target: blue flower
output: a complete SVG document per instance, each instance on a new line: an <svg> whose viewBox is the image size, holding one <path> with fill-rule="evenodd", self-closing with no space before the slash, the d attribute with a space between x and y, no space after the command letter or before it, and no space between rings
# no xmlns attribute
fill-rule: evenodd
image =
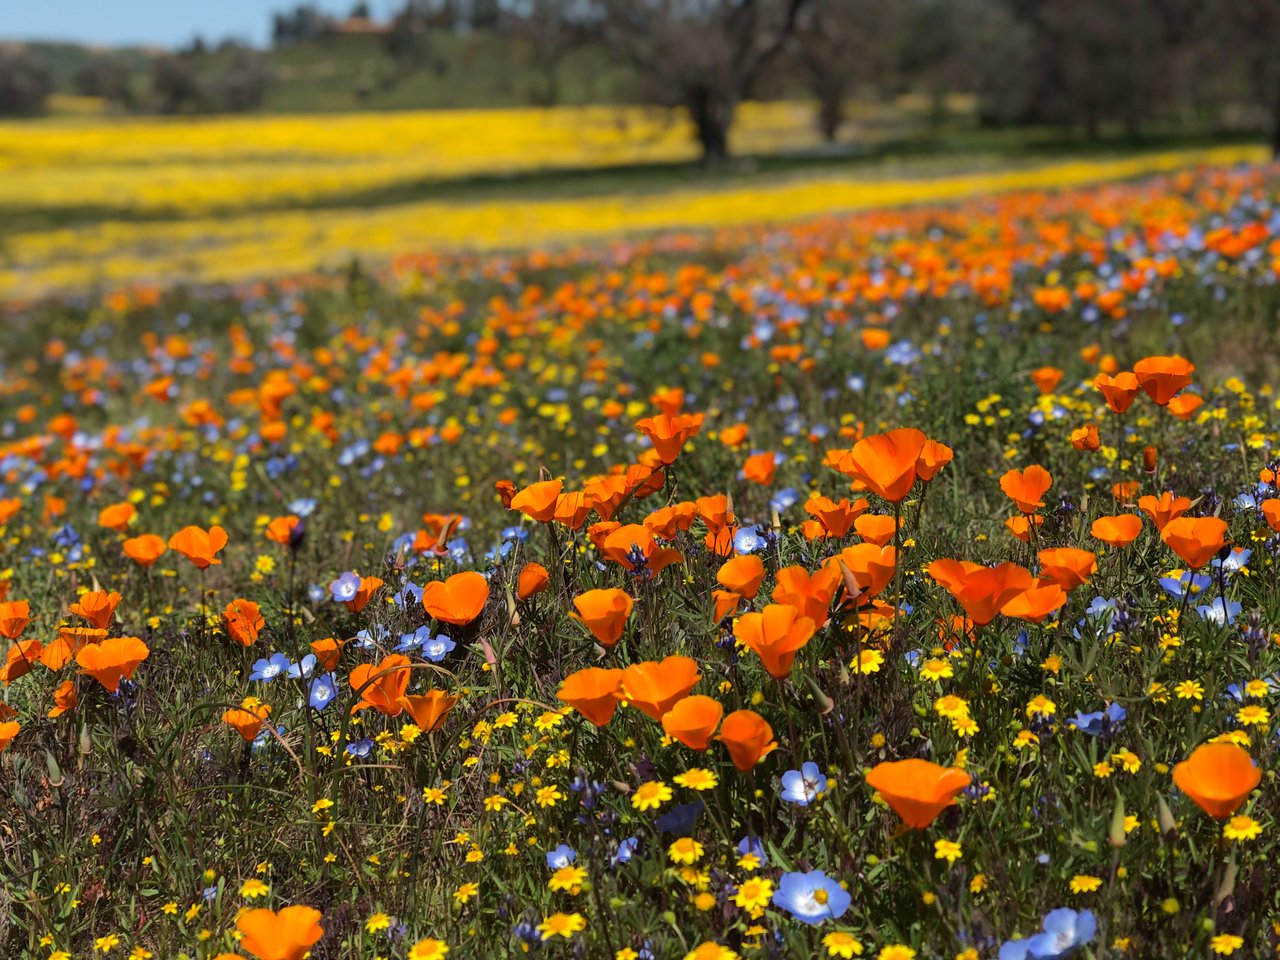
<svg viewBox="0 0 1280 960"><path fill-rule="evenodd" d="M258 681L269 682L279 675L288 673L292 664L288 656L282 653L273 653L269 659L260 659L255 662L249 679Z"/></svg>
<svg viewBox="0 0 1280 960"><path fill-rule="evenodd" d="M616 867L617 865L628 863L635 853L639 844L639 837L632 836L622 840L619 844L617 849L611 858L611 864Z"/></svg>
<svg viewBox="0 0 1280 960"><path fill-rule="evenodd" d="M313 674L317 661L315 654L306 654L300 662L295 663L291 663L287 671L290 678L297 679L308 678Z"/></svg>
<svg viewBox="0 0 1280 960"><path fill-rule="evenodd" d="M827 779L815 762L805 762L800 770L790 770L784 773L781 778L782 788L781 799L801 806L805 806L824 795L827 785Z"/></svg>
<svg viewBox="0 0 1280 960"><path fill-rule="evenodd" d="M1195 608L1198 615L1203 619L1217 626L1223 626L1232 625L1242 609L1242 605L1236 601L1229 601L1219 596L1211 604L1199 605Z"/></svg>
<svg viewBox="0 0 1280 960"><path fill-rule="evenodd" d="M1043 919L1043 932L1026 939L1006 942L999 951L998 960L1058 960L1069 955L1075 948L1090 943L1096 934L1096 918L1090 910L1078 911L1067 908L1058 908L1048 913Z"/></svg>
<svg viewBox="0 0 1280 960"><path fill-rule="evenodd" d="M1111 703L1104 710L1090 713L1078 712L1075 717L1068 720L1069 724L1082 732L1095 736L1114 733L1127 716L1127 711L1119 704Z"/></svg>
<svg viewBox="0 0 1280 960"><path fill-rule="evenodd" d="M418 649L431 638L430 626L424 625L419 627L412 633L401 634L400 642L393 649L398 652L407 652Z"/></svg>
<svg viewBox="0 0 1280 960"><path fill-rule="evenodd" d="M734 536L734 549L739 554L750 554L766 546L766 540L759 535L756 525L741 527Z"/></svg>
<svg viewBox="0 0 1280 960"><path fill-rule="evenodd" d="M347 602L355 599L361 585L361 577L353 572L346 572L329 584L329 588L333 600L337 602Z"/></svg>
<svg viewBox="0 0 1280 960"><path fill-rule="evenodd" d="M784 873L772 898L773 905L791 913L796 919L811 925L818 925L828 918L836 919L845 913L851 904L851 895L819 869L805 873L795 872Z"/></svg>
<svg viewBox="0 0 1280 960"><path fill-rule="evenodd" d="M345 748L345 752L351 756L362 759L368 756L374 745L371 739L366 738L348 743Z"/></svg>
<svg viewBox="0 0 1280 960"><path fill-rule="evenodd" d="M311 681L309 689L309 706L318 711L322 711L336 698L338 690L335 678L332 673L327 673Z"/></svg>
<svg viewBox="0 0 1280 960"><path fill-rule="evenodd" d="M299 498L290 502L287 506L288 512L304 519L312 514L315 510L317 506L317 501L313 498Z"/></svg>
<svg viewBox="0 0 1280 960"><path fill-rule="evenodd" d="M446 635L439 634L423 643L421 653L429 662L438 663L442 661L448 653L456 648L456 644Z"/></svg>
<svg viewBox="0 0 1280 960"><path fill-rule="evenodd" d="M574 863L576 858L576 853L572 848L565 844L561 844L554 849L546 853L546 861L549 868L555 870L568 866Z"/></svg>

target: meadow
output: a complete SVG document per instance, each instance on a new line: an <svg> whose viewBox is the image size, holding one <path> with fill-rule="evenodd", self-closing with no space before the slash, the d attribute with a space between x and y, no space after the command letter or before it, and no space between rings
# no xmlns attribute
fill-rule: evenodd
<svg viewBox="0 0 1280 960"><path fill-rule="evenodd" d="M638 237L499 252L400 249L386 269L313 272L195 290L129 282L101 293L7 302L0 388L0 636L0 957L267 960L542 956L634 960L813 957L944 960L1274 955L1280 944L1275 699L1280 686L1279 551L1280 170L1219 153L1190 168L1186 156L1058 163L1054 182L985 172L921 194L882 192L876 209L817 217L823 186L772 215L756 194L670 232L656 216ZM208 215L235 222L208 182Z"/></svg>

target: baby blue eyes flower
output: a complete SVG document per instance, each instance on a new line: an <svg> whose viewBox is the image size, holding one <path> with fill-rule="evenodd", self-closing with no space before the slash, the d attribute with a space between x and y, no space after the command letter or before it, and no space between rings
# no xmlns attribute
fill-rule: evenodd
<svg viewBox="0 0 1280 960"><path fill-rule="evenodd" d="M548 868L555 870L569 866L575 862L576 854L572 848L565 844L561 844L554 849L546 853L546 860Z"/></svg>
<svg viewBox="0 0 1280 960"><path fill-rule="evenodd" d="M438 663L442 661L448 653L455 649L456 645L451 639L444 635L438 635L422 644L422 655L431 662Z"/></svg>
<svg viewBox="0 0 1280 960"><path fill-rule="evenodd" d="M1119 704L1111 703L1104 710L1090 713L1078 712L1075 717L1068 720L1069 724L1082 732L1093 736L1114 733L1127 716L1127 711Z"/></svg>
<svg viewBox="0 0 1280 960"><path fill-rule="evenodd" d="M628 863L635 853L639 844L639 837L628 837L620 842L618 847L611 859L612 866L619 866L617 865Z"/></svg>
<svg viewBox="0 0 1280 960"><path fill-rule="evenodd" d="M755 526L744 526L738 530L734 537L734 549L740 555L753 553L767 545L766 541L759 535Z"/></svg>
<svg viewBox="0 0 1280 960"><path fill-rule="evenodd" d="M269 682L279 675L288 673L293 663L285 654L275 653L268 659L260 659L255 662L249 679L258 681Z"/></svg>
<svg viewBox="0 0 1280 960"><path fill-rule="evenodd" d="M372 740L366 738L348 743L345 748L345 752L349 755L358 758L366 758L372 750L374 744Z"/></svg>
<svg viewBox="0 0 1280 960"><path fill-rule="evenodd" d="M317 506L317 501L313 498L300 498L294 500L288 504L287 509L288 513L293 514L304 519L314 513Z"/></svg>
<svg viewBox="0 0 1280 960"><path fill-rule="evenodd" d="M800 770L789 770L781 776L782 789L781 799L802 806L806 806L826 793L827 779L815 762L805 762Z"/></svg>
<svg viewBox="0 0 1280 960"><path fill-rule="evenodd" d="M333 674L327 673L312 681L310 685L309 700L310 707L318 711L323 711L337 696L337 685Z"/></svg>
<svg viewBox="0 0 1280 960"><path fill-rule="evenodd" d="M287 672L289 677L295 679L309 678L313 674L317 661L315 654L308 654L299 662L290 664Z"/></svg>
<svg viewBox="0 0 1280 960"><path fill-rule="evenodd" d="M793 872L785 873L781 878L772 898L774 906L787 911L796 919L811 925L817 925L828 919L837 919L846 912L851 904L851 896L834 880L818 869L807 873Z"/></svg>
<svg viewBox="0 0 1280 960"><path fill-rule="evenodd" d="M1090 910L1078 911L1067 908L1058 908L1048 913L1042 920L1043 932L1026 939L1006 942L999 951L998 960L1059 960L1068 956L1078 947L1089 943L1095 938L1097 925L1095 915Z"/></svg>
<svg viewBox="0 0 1280 960"><path fill-rule="evenodd" d="M353 572L346 572L329 584L329 589L335 602L347 602L355 599L361 584L361 578Z"/></svg>

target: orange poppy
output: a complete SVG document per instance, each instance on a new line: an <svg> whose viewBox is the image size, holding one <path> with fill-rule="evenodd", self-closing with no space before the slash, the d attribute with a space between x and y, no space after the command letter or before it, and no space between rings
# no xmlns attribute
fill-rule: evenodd
<svg viewBox="0 0 1280 960"><path fill-rule="evenodd" d="M405 709L400 700L406 692L411 673L409 658L399 654L391 654L375 665L363 663L356 666L350 671L349 684L362 698L352 709L352 713L371 707L388 716L397 716Z"/></svg>
<svg viewBox="0 0 1280 960"><path fill-rule="evenodd" d="M649 439L662 465L669 465L676 460L686 442L699 432L704 420L704 413L670 415L663 413L656 416L642 419L636 423L636 428Z"/></svg>
<svg viewBox="0 0 1280 960"><path fill-rule="evenodd" d="M246 647L251 646L258 638L265 625L265 621L261 614L259 605L251 601L243 599L233 599L223 611L223 624L228 637Z"/></svg>
<svg viewBox="0 0 1280 960"><path fill-rule="evenodd" d="M1158 498L1151 495L1145 495L1137 500L1137 506L1148 516L1159 531L1163 531L1168 522L1181 516L1192 507L1192 501L1186 497L1176 497L1170 492L1166 491Z"/></svg>
<svg viewBox="0 0 1280 960"><path fill-rule="evenodd" d="M693 750L704 751L708 749L713 735L724 713L723 706L711 697L697 695L682 698L661 719L665 733Z"/></svg>
<svg viewBox="0 0 1280 960"><path fill-rule="evenodd" d="M744 478L759 485L766 486L770 485L773 481L776 470L777 461L773 452L766 451L748 457L743 466L742 473Z"/></svg>
<svg viewBox="0 0 1280 960"><path fill-rule="evenodd" d="M672 563L682 562L682 556L676 549L669 547L659 547L649 529L641 524L630 524L619 527L606 535L603 541L603 553L609 559L635 574L646 568L652 576Z"/></svg>
<svg viewBox="0 0 1280 960"><path fill-rule="evenodd" d="M105 507L99 512L97 520L99 526L118 532L123 532L136 515L136 508L130 502L122 502Z"/></svg>
<svg viewBox="0 0 1280 960"><path fill-rule="evenodd" d="M520 511L536 522L548 522L553 519L563 484L561 480L548 480L534 483L522 489L511 498L510 509Z"/></svg>
<svg viewBox="0 0 1280 960"><path fill-rule="evenodd" d="M557 696L598 728L607 725L614 715L620 700L624 670L588 667L571 674L565 678Z"/></svg>
<svg viewBox="0 0 1280 960"><path fill-rule="evenodd" d="M150 651L146 644L138 637L120 637L105 640L98 644L85 645L76 655L76 662L84 673L96 679L110 694L117 690L122 679L130 679L142 661L148 658Z"/></svg>
<svg viewBox="0 0 1280 960"><path fill-rule="evenodd" d="M498 494L503 505L504 509L511 509L511 504L517 491L515 486L509 479L500 479L495 482L495 490Z"/></svg>
<svg viewBox="0 0 1280 960"><path fill-rule="evenodd" d="M1154 356L1142 359L1134 365L1133 372L1142 388L1158 406L1166 406L1176 394L1190 383L1195 366L1180 356Z"/></svg>
<svg viewBox="0 0 1280 960"><path fill-rule="evenodd" d="M1034 585L1032 575L1024 568L1014 563L1003 563L995 567L986 567L970 562L944 558L933 561L926 570L932 578L949 591L964 609L970 620L977 626L987 625L1008 602Z"/></svg>
<svg viewBox="0 0 1280 960"><path fill-rule="evenodd" d="M67 679L54 691L54 707L48 711L48 717L55 718L67 713L78 705L79 701L74 681Z"/></svg>
<svg viewBox="0 0 1280 960"><path fill-rule="evenodd" d="M679 532L689 530L697 517L696 505L691 502L682 502L658 509L649 514L643 522L655 537L670 541L674 539Z"/></svg>
<svg viewBox="0 0 1280 960"><path fill-rule="evenodd" d="M661 721L662 716L677 702L689 694L701 677L697 663L688 657L672 654L661 661L646 661L629 666L623 671L622 684L623 698L655 721Z"/></svg>
<svg viewBox="0 0 1280 960"><path fill-rule="evenodd" d="M1261 782L1261 772L1248 751L1232 742L1206 743L1196 748L1188 758L1175 766L1173 776L1174 784L1212 818L1219 820L1228 819Z"/></svg>
<svg viewBox="0 0 1280 960"><path fill-rule="evenodd" d="M1066 603L1067 593L1060 584L1047 577L1034 581L1031 586L1015 595L999 609L1003 615L1038 624Z"/></svg>
<svg viewBox="0 0 1280 960"><path fill-rule="evenodd" d="M267 539L284 546L293 546L294 531L301 523L301 519L294 514L273 518L267 525L265 535Z"/></svg>
<svg viewBox="0 0 1280 960"><path fill-rule="evenodd" d="M936 440L926 439L922 447L916 465L916 472L919 479L923 482L929 482L943 466L952 461L954 454L952 448Z"/></svg>
<svg viewBox="0 0 1280 960"><path fill-rule="evenodd" d="M421 695L401 695L396 702L406 710L413 719L414 724L426 733L433 733L442 726L449 714L460 701L461 697L438 690L432 689Z"/></svg>
<svg viewBox="0 0 1280 960"><path fill-rule="evenodd" d="M15 721L0 722L0 752L6 749L19 733L21 728L19 723Z"/></svg>
<svg viewBox="0 0 1280 960"><path fill-rule="evenodd" d="M1052 394L1065 375L1061 369L1049 366L1043 366L1031 372L1030 376L1042 395L1048 395Z"/></svg>
<svg viewBox="0 0 1280 960"><path fill-rule="evenodd" d="M814 621L800 612L796 607L784 604L769 604L762 611L745 614L734 621L733 630L735 638L758 655L768 672L777 680L789 676L796 653L808 643L817 628Z"/></svg>
<svg viewBox="0 0 1280 960"><path fill-rule="evenodd" d="M371 598L384 583L383 579L376 577L361 577L359 587L351 600L344 601L344 604L350 612L360 612L368 603Z"/></svg>
<svg viewBox="0 0 1280 960"><path fill-rule="evenodd" d="M553 515L553 519L570 529L577 530L581 528L590 512L596 505L583 491L562 493L558 498Z"/></svg>
<svg viewBox="0 0 1280 960"><path fill-rule="evenodd" d="M945 767L923 759L913 758L908 760L879 763L867 773L866 780L910 828L926 829L944 808L952 804L956 796L971 784L971 776L963 770L955 767Z"/></svg>
<svg viewBox="0 0 1280 960"><path fill-rule="evenodd" d="M900 428L889 432L865 437L857 442L852 449L840 457L838 469L857 480L884 499L895 503L905 499L917 479L917 464L928 438L922 431L912 428Z"/></svg>
<svg viewBox="0 0 1280 960"><path fill-rule="evenodd" d="M1044 505L1043 497L1052 484L1052 475L1040 465L1033 464L1021 471L1014 469L1008 471L1000 478L1000 486L1003 492L1012 499L1019 510L1025 514L1033 514Z"/></svg>
<svg viewBox="0 0 1280 960"><path fill-rule="evenodd" d="M50 643L45 645L40 655L40 662L52 671L60 670L66 663L74 660L76 654L88 643L99 643L107 637L107 630L90 627L74 627L64 626L59 628L59 636Z"/></svg>
<svg viewBox="0 0 1280 960"><path fill-rule="evenodd" d="M1094 385L1101 392L1112 411L1118 414L1123 414L1128 410L1141 388L1137 375L1126 371L1117 374L1113 377L1101 372L1095 377Z"/></svg>
<svg viewBox="0 0 1280 960"><path fill-rule="evenodd" d="M1204 566L1224 546L1228 524L1218 517L1196 518L1181 517L1168 522L1161 532L1162 541L1172 550L1193 570Z"/></svg>
<svg viewBox="0 0 1280 960"><path fill-rule="evenodd" d="M260 703L254 698L247 698L241 707L227 710L222 714L222 720L236 730L246 743L252 741L259 733L265 721L269 718L271 711L270 705Z"/></svg>
<svg viewBox="0 0 1280 960"><path fill-rule="evenodd" d="M1116 547L1124 547L1135 541L1142 531L1142 520L1134 514L1119 514L1121 515L1103 516L1094 521L1090 529L1092 535L1095 539Z"/></svg>
<svg viewBox="0 0 1280 960"><path fill-rule="evenodd" d="M32 639L15 643L8 651L4 663L0 667L0 681L7 686L15 680L29 673L33 664L40 659L43 651L43 645L41 641Z"/></svg>
<svg viewBox="0 0 1280 960"><path fill-rule="evenodd" d="M1115 499L1122 502L1130 502L1140 487L1140 483L1135 480L1130 480L1126 481L1119 481L1112 486L1112 494Z"/></svg>
<svg viewBox="0 0 1280 960"><path fill-rule="evenodd" d="M528 562L521 569L517 578L517 599L525 600L546 590L549 584L549 572L545 567L536 562Z"/></svg>
<svg viewBox="0 0 1280 960"><path fill-rule="evenodd" d="M310 643L311 651L316 655L319 668L327 672L335 670L340 660L343 643L333 638L324 638Z"/></svg>
<svg viewBox="0 0 1280 960"><path fill-rule="evenodd" d="M886 515L872 514L865 514L857 518L854 525L857 533L865 542L882 546L893 540L898 527L894 517Z"/></svg>
<svg viewBox="0 0 1280 960"><path fill-rule="evenodd" d="M437 620L457 626L465 626L480 616L489 597L489 583L483 575L473 570L455 574L443 581L434 581L425 585L422 596L422 602L426 613Z"/></svg>
<svg viewBox="0 0 1280 960"><path fill-rule="evenodd" d="M243 936L239 945L260 960L301 960L325 933L319 922L322 917L320 911L305 905L292 905L275 912L266 908L247 910L239 915L235 925Z"/></svg>
<svg viewBox="0 0 1280 960"><path fill-rule="evenodd" d="M1158 464L1158 451L1156 447L1152 445L1146 445L1142 451L1142 460L1144 473L1151 475L1156 473Z"/></svg>
<svg viewBox="0 0 1280 960"><path fill-rule="evenodd" d="M1264 501L1260 504L1265 520L1273 531L1280 532L1280 498L1271 498Z"/></svg>
<svg viewBox="0 0 1280 960"><path fill-rule="evenodd" d="M765 576L765 569L762 560L754 554L745 554L729 560L720 566L716 575L717 582L736 594L749 599L754 599Z"/></svg>
<svg viewBox="0 0 1280 960"><path fill-rule="evenodd" d="M864 497L851 502L846 498L834 501L824 496L815 495L808 500L804 506L807 513L816 518L826 535L835 538L840 538L846 536L856 520L870 505Z"/></svg>
<svg viewBox="0 0 1280 960"><path fill-rule="evenodd" d="M1193 393L1181 393L1170 400L1166 407L1170 414L1181 420L1188 420L1204 402L1203 397Z"/></svg>
<svg viewBox="0 0 1280 960"><path fill-rule="evenodd" d="M840 585L841 575L838 567L825 566L811 573L803 566L795 565L778 570L771 599L776 604L785 604L796 608L804 616L813 621L815 629L819 629L826 623L832 601Z"/></svg>
<svg viewBox="0 0 1280 960"><path fill-rule="evenodd" d="M162 538L153 534L143 534L143 535L125 540L122 545L123 553L143 568L149 567L167 551L166 544Z"/></svg>
<svg viewBox="0 0 1280 960"><path fill-rule="evenodd" d="M30 621L30 611L29 602L24 600L0 602L0 636L14 640L21 636Z"/></svg>
<svg viewBox="0 0 1280 960"><path fill-rule="evenodd" d="M1076 450L1091 452L1098 450L1101 445L1101 439L1097 426L1091 423L1070 432L1070 442Z"/></svg>
<svg viewBox="0 0 1280 960"><path fill-rule="evenodd" d="M213 526L208 531L196 526L188 526L174 534L168 542L169 548L183 554L199 569L205 569L209 566L222 563L215 555L227 544L227 532L220 526Z"/></svg>
<svg viewBox="0 0 1280 960"><path fill-rule="evenodd" d="M70 612L86 619L93 628L104 629L108 627L117 606L123 597L118 592L97 590L82 594L78 602L71 604L69 608Z"/></svg>
<svg viewBox="0 0 1280 960"><path fill-rule="evenodd" d="M861 543L847 547L834 557L828 559L823 566L833 575L843 579L842 565L853 577L864 599L878 595L892 579L896 568L897 551L893 545L879 545L872 543Z"/></svg>
<svg viewBox="0 0 1280 960"><path fill-rule="evenodd" d="M778 747L771 727L759 714L749 710L738 710L726 716L721 724L719 734L714 738L725 745L736 768L743 772L750 771L762 759Z"/></svg>
<svg viewBox="0 0 1280 960"><path fill-rule="evenodd" d="M714 603L714 622L718 623L728 616L736 611L743 597L737 592L721 590L712 590L712 596Z"/></svg>
<svg viewBox="0 0 1280 960"><path fill-rule="evenodd" d="M610 588L590 590L574 598L573 603L577 613L569 615L584 624L602 645L610 648L616 645L621 637L633 607L634 602L631 596L621 589Z"/></svg>
<svg viewBox="0 0 1280 960"><path fill-rule="evenodd" d="M1069 592L1084 584L1097 569L1096 555L1090 551L1078 548L1053 548L1039 551L1038 558L1040 562L1042 575L1059 584L1063 590Z"/></svg>
<svg viewBox="0 0 1280 960"><path fill-rule="evenodd" d="M1042 515L1036 514L1021 514L1008 518L1004 521L1004 525L1013 536L1025 543L1030 543L1032 525L1038 530L1043 525L1044 519Z"/></svg>

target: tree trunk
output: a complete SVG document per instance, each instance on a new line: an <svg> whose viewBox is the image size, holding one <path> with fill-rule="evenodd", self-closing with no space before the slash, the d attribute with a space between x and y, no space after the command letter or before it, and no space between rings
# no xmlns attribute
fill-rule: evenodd
<svg viewBox="0 0 1280 960"><path fill-rule="evenodd" d="M686 105L702 151L702 162L704 166L712 167L721 165L727 161L729 156L728 136L734 113L734 105L732 100L705 87L697 87L689 92Z"/></svg>
<svg viewBox="0 0 1280 960"><path fill-rule="evenodd" d="M1271 146L1273 153L1273 159L1280 159L1280 82L1278 82L1276 88L1273 98L1272 118L1271 129Z"/></svg>
<svg viewBox="0 0 1280 960"><path fill-rule="evenodd" d="M827 85L819 91L819 129L827 143L834 143L844 119L844 109L845 101L843 85L836 83Z"/></svg>

